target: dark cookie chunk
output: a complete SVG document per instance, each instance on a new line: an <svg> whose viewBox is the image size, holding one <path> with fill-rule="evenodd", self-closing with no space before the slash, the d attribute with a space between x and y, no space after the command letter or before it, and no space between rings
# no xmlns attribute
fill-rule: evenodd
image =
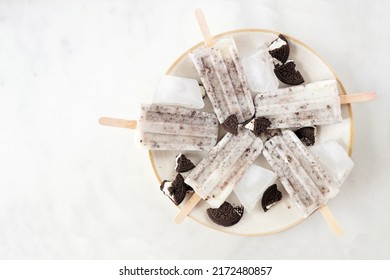
<svg viewBox="0 0 390 280"><path fill-rule="evenodd" d="M207 214L212 221L217 224L226 227L232 226L239 222L243 215L244 211L244 207L242 206L233 207L230 203L226 202L225 202L218 208L208 208L207 210Z"/></svg>
<svg viewBox="0 0 390 280"><path fill-rule="evenodd" d="M271 206L282 199L282 193L277 189L277 185L275 184L273 184L273 185L267 188L267 189L263 194L262 199L261 201L264 212L267 212Z"/></svg>
<svg viewBox="0 0 390 280"><path fill-rule="evenodd" d="M233 134L236 135L238 134L238 120L236 115L232 114L222 123L222 127L228 132Z"/></svg>
<svg viewBox="0 0 390 280"><path fill-rule="evenodd" d="M303 127L294 132L300 140L307 146L311 146L315 144L315 127Z"/></svg>
<svg viewBox="0 0 390 280"><path fill-rule="evenodd" d="M179 154L176 158L176 165L175 170L180 173L186 172L194 168L196 166L183 154Z"/></svg>
<svg viewBox="0 0 390 280"><path fill-rule="evenodd" d="M263 117L259 117L255 119L254 120L254 126L253 131L255 135L259 137L261 133L267 130L267 129L271 124L271 123L267 118Z"/></svg>
<svg viewBox="0 0 390 280"><path fill-rule="evenodd" d="M271 43L270 47L269 48L269 54L274 58L281 62L283 64L287 61L290 51L289 45L287 39L281 34L279 34L279 37ZM282 44L280 47L276 48L276 45L280 45L282 42L280 41L284 41L285 43L286 44Z"/></svg>
<svg viewBox="0 0 390 280"><path fill-rule="evenodd" d="M275 67L274 72L278 79L282 82L288 85L298 85L304 83L304 80L300 73L300 72L295 69L295 63L291 60L284 63L286 64L280 65Z"/></svg>
<svg viewBox="0 0 390 280"><path fill-rule="evenodd" d="M184 183L184 179L182 175L181 174L177 174L176 179L175 177L174 181L170 182L166 180L163 181L159 189L173 201L175 205L179 205L184 199L189 186Z"/></svg>

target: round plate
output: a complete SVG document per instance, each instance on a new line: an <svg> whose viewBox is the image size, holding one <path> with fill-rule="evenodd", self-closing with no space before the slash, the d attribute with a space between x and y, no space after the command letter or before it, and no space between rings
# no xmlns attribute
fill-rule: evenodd
<svg viewBox="0 0 390 280"><path fill-rule="evenodd" d="M281 184L277 182L278 188L283 194L283 199L265 213L261 207L261 202L257 203L255 208L250 212L245 211L243 216L239 223L230 227L224 227L214 224L208 217L205 210L210 207L202 200L190 214L191 218L204 225L217 230L229 233L248 236L267 235L277 233L293 227L304 220L285 191ZM290 54L289 58L294 60L306 83L334 78L338 80L340 94L346 94L344 88L331 67L320 58L318 54L305 44L290 36L286 35L290 45ZM244 30L236 30L217 35L215 38L221 38L230 36L234 38L241 57L254 53L264 42L267 46L278 36L279 32L257 29L246 29ZM330 139L334 139L340 144L351 154L353 141L353 128L352 111L350 105L342 105L342 122L335 125L322 126L317 128L317 143ZM178 153L183 153L192 160L195 165L200 162L206 154L205 152L181 151L149 151L150 160L158 180L172 180L176 177L175 164L175 158ZM170 75L185 77L199 80L196 70L188 55L188 53L202 45L204 43L199 43L186 52L176 60L166 73ZM260 166L271 169L261 154L255 163ZM236 206L240 204L233 192L227 200ZM212 107L206 96L204 111L212 112ZM168 203L173 203L167 198L162 195L162 199L166 199ZM221 128L219 138L223 136L224 132ZM182 206L191 195L187 195L186 200L180 205Z"/></svg>

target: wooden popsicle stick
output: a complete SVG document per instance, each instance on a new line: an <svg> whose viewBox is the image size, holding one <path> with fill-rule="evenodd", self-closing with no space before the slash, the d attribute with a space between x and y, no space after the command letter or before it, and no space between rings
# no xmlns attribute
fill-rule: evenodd
<svg viewBox="0 0 390 280"><path fill-rule="evenodd" d="M99 120L99 124L103 125L104 126L108 126L124 128L131 129L136 129L137 127L137 121L133 120L128 120L120 119L105 117L101 117Z"/></svg>
<svg viewBox="0 0 390 280"><path fill-rule="evenodd" d="M175 222L178 224L180 224L192 210L199 202L201 199L201 198L198 194L194 193L191 197L185 204L183 207L179 212L175 218Z"/></svg>
<svg viewBox="0 0 390 280"><path fill-rule="evenodd" d="M319 209L323 217L326 221L336 236L341 236L343 235L343 231L342 229L337 222L335 218L326 204L320 208Z"/></svg>
<svg viewBox="0 0 390 280"><path fill-rule="evenodd" d="M377 96L375 92L366 92L362 93L358 93L354 94L342 95L339 96L341 105L342 104L345 104L352 103L370 101L376 99Z"/></svg>
<svg viewBox="0 0 390 280"><path fill-rule="evenodd" d="M204 37L205 45L208 47L214 45L214 40L210 32L205 18L203 12L200 8L197 8L195 11L195 15L196 17L200 28L203 36Z"/></svg>

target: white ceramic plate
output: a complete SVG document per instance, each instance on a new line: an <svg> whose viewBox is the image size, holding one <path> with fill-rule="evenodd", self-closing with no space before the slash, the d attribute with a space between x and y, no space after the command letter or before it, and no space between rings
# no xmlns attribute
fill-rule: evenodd
<svg viewBox="0 0 390 280"><path fill-rule="evenodd" d="M215 224L207 217L206 210L209 206L202 200L191 213L189 216L201 224L217 230L240 235L265 235L277 233L290 228L296 225L304 220L279 182L277 188L283 192L283 199L264 214L259 201L250 213L245 212L239 223L230 227L223 227ZM290 45L290 54L289 58L294 60L306 83L334 78L338 80L340 93L345 94L344 88L334 72L313 50L303 43L287 35ZM353 126L351 106L343 104L342 109L343 122L335 125L322 126L317 129L317 143L333 138L351 154L353 138ZM149 151L150 159L156 175L159 181L166 180L173 180L176 175L174 168L176 155L181 152L191 159L195 165L205 156L206 152L170 151ZM277 37L279 33L267 30L253 29L227 32L216 36L218 38L233 36L236 42L241 57L252 53L263 43L268 45ZM175 61L166 74L190 78L199 79L196 71L187 53L203 44L199 43L185 53ZM261 154L254 164L271 169ZM227 200L236 205L240 204L233 192ZM206 96L204 110L212 113L212 107ZM172 203L169 198L161 194L161 199L166 199L167 203ZM224 134L224 130L220 129L220 138ZM186 199L181 205L191 196L187 195ZM172 217L172 224L175 218Z"/></svg>

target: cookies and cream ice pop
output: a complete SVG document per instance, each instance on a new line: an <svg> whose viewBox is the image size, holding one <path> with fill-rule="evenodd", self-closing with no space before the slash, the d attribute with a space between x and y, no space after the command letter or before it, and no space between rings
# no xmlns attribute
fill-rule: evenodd
<svg viewBox="0 0 390 280"><path fill-rule="evenodd" d="M256 117L265 117L271 122L270 129L281 128L301 127L306 126L333 124L342 121L340 104L370 100L376 97L375 93L368 93L345 95L339 95L336 79L330 79L291 87L283 88L270 92L263 92L256 95L254 100L256 111Z"/></svg>
<svg viewBox="0 0 390 280"><path fill-rule="evenodd" d="M264 156L273 169L277 174L279 179L305 218L320 206L326 203L329 199L334 197L338 192L338 183L327 170L321 161L310 153L310 152L293 132L289 130L284 130L281 136L276 136L267 141L265 144Z"/></svg>
<svg viewBox="0 0 390 280"><path fill-rule="evenodd" d="M226 38L214 42L210 34L202 12L199 8L195 13L204 36L206 45L205 47L201 47L191 52L190 56L193 62L216 114L220 123L222 123L231 115L236 115L239 124L253 117L254 113L254 108L253 101L246 77L236 45L233 38Z"/></svg>
<svg viewBox="0 0 390 280"><path fill-rule="evenodd" d="M256 137L252 132L240 126L237 135L227 133L199 164L198 163L185 180L185 183L189 185L194 189L195 193L181 211L176 218L176 222L181 222L198 202L203 198L212 208L217 208L223 203L233 190L246 171L260 154L263 148L263 144L260 138Z"/></svg>
<svg viewBox="0 0 390 280"><path fill-rule="evenodd" d="M213 148L217 142L218 132L218 120L214 114L195 110L171 106L151 104L142 104L138 121L130 121L107 118L102 118L99 120L102 125L117 126L131 128L137 128L138 132L138 140L141 145L152 150L185 150L194 151L203 150L207 151Z"/></svg>
<svg viewBox="0 0 390 280"><path fill-rule="evenodd" d="M284 130L281 136L276 136L267 141L264 145L264 156L272 168L277 174L280 181L293 201L304 217L308 216L320 207L325 205L329 199L333 198L338 192L338 182L326 168L322 162L310 152L307 148L291 130ZM340 230L336 228L336 233L340 233Z"/></svg>

